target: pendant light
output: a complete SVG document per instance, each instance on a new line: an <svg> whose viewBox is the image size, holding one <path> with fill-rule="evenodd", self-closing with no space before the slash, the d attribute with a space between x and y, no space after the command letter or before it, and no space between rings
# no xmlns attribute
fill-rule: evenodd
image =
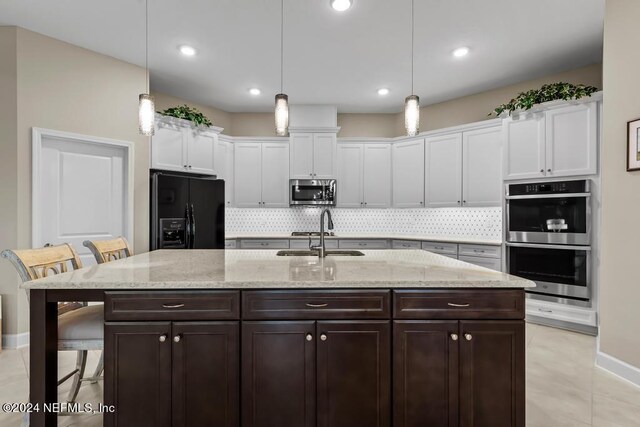
<svg viewBox="0 0 640 427"><path fill-rule="evenodd" d="M407 136L415 136L419 133L420 117L420 110L419 97L414 94L414 0L412 0L411 3L411 76L411 95L405 98L405 127Z"/></svg>
<svg viewBox="0 0 640 427"><path fill-rule="evenodd" d="M283 93L283 57L284 47L283 41L284 19L283 17L284 13L284 0L281 0L281 82L280 80L281 86L280 93L275 96L275 118L276 136L288 136L289 118L289 113L288 96Z"/></svg>
<svg viewBox="0 0 640 427"><path fill-rule="evenodd" d="M155 127L154 118L155 120L155 110L154 99L149 93L149 80L148 57L148 0L145 0L145 63L146 85L146 93L139 94L139 132L141 135L150 136L154 135Z"/></svg>

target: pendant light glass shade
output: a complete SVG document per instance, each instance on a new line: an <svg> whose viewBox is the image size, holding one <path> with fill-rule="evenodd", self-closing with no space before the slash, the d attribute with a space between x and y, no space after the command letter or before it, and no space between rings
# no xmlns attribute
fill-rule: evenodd
<svg viewBox="0 0 640 427"><path fill-rule="evenodd" d="M139 131L141 135L150 136L154 135L155 127L155 108L154 101L153 97L148 94L139 94Z"/></svg>
<svg viewBox="0 0 640 427"><path fill-rule="evenodd" d="M420 119L420 112L419 97L416 95L411 95L405 98L405 126L406 132L408 136L415 136L419 133Z"/></svg>
<svg viewBox="0 0 640 427"><path fill-rule="evenodd" d="M275 97L275 118L276 136L288 136L289 118L289 113L288 96L285 94L277 94Z"/></svg>

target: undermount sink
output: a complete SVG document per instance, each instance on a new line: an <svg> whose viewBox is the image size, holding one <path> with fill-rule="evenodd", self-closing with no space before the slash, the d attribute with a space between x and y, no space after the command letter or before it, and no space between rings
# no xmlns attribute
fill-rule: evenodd
<svg viewBox="0 0 640 427"><path fill-rule="evenodd" d="M318 256L318 252L311 250L281 250L277 252L277 256ZM326 250L325 252L326 256L364 256L364 253L356 250Z"/></svg>

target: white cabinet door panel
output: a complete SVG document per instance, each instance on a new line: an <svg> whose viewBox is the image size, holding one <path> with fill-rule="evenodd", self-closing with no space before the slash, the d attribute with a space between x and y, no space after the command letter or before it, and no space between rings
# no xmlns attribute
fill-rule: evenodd
<svg viewBox="0 0 640 427"><path fill-rule="evenodd" d="M315 179L333 179L336 175L335 167L336 159L336 134L313 134L313 174Z"/></svg>
<svg viewBox="0 0 640 427"><path fill-rule="evenodd" d="M261 162L261 143L236 143L234 149L234 171L235 203L237 207L261 207L261 178L262 180Z"/></svg>
<svg viewBox="0 0 640 427"><path fill-rule="evenodd" d="M503 129L505 141L504 176L505 180L539 178L545 176L545 121L542 114L530 114L525 117L524 115L517 119L511 118L503 120Z"/></svg>
<svg viewBox="0 0 640 427"><path fill-rule="evenodd" d="M462 134L458 133L448 135L425 138L425 204L430 207L456 207L461 206L462 178Z"/></svg>
<svg viewBox="0 0 640 427"><path fill-rule="evenodd" d="M559 176L588 175L597 173L597 102L585 103L587 104L574 105L550 110L545 112L546 126L546 168L547 176Z"/></svg>
<svg viewBox="0 0 640 427"><path fill-rule="evenodd" d="M313 175L314 134L310 133L295 133L290 135L290 175L291 179L311 179Z"/></svg>
<svg viewBox="0 0 640 427"><path fill-rule="evenodd" d="M424 202L424 139L420 138L394 144L392 150L393 199L393 207L406 208L422 207Z"/></svg>
<svg viewBox="0 0 640 427"><path fill-rule="evenodd" d="M187 171L187 157L186 130L179 127L167 125L158 125L154 135L151 139L151 165L153 169L181 171Z"/></svg>
<svg viewBox="0 0 640 427"><path fill-rule="evenodd" d="M479 266L498 271L502 271L502 264L501 259L491 258L487 258L471 256L459 256L458 259L465 262Z"/></svg>
<svg viewBox="0 0 640 427"><path fill-rule="evenodd" d="M217 137L212 135L190 130L185 130L188 137L188 168L189 172L213 175L217 173L214 169L214 148Z"/></svg>
<svg viewBox="0 0 640 427"><path fill-rule="evenodd" d="M289 155L289 148L287 143L274 143L262 143L262 199L263 207L289 207L289 196L288 187L289 179L288 175Z"/></svg>
<svg viewBox="0 0 640 427"><path fill-rule="evenodd" d="M475 207L484 206L501 206L503 194L502 189L502 130L498 128L488 128L463 133L463 206Z"/></svg>
<svg viewBox="0 0 640 427"><path fill-rule="evenodd" d="M217 141L216 145L214 161L216 174L219 179L223 179L225 182L225 201L227 206L233 206L233 195L234 191L233 184L233 143L226 141Z"/></svg>
<svg viewBox="0 0 640 427"><path fill-rule="evenodd" d="M363 199L366 207L371 208L386 208L391 206L391 184L392 180L391 171L391 146L388 144L364 144L363 181Z"/></svg>
<svg viewBox="0 0 640 427"><path fill-rule="evenodd" d="M353 208L363 207L363 144L340 144L338 147L338 153L337 157L338 165L338 173L336 194L338 207Z"/></svg>

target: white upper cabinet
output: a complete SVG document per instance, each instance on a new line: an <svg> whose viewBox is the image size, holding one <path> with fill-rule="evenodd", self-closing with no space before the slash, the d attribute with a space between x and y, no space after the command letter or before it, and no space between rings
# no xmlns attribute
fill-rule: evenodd
<svg viewBox="0 0 640 427"><path fill-rule="evenodd" d="M505 141L505 160L504 164L505 174L505 179L526 179L543 177L545 172L545 154L544 115L540 114L531 115L527 118L508 118L503 121L503 129Z"/></svg>
<svg viewBox="0 0 640 427"><path fill-rule="evenodd" d="M338 171L336 195L338 207L352 208L363 207L363 144L354 144L340 143L337 148L337 166Z"/></svg>
<svg viewBox="0 0 640 427"><path fill-rule="evenodd" d="M463 133L462 151L463 155L462 160L462 182L463 206L473 207L486 206L501 206L503 196L502 189L502 129L498 127L475 130Z"/></svg>
<svg viewBox="0 0 640 427"><path fill-rule="evenodd" d="M260 143L244 143L236 142L234 148L234 181L235 205L238 207L261 207L262 201L261 195L262 163L262 147Z"/></svg>
<svg viewBox="0 0 640 427"><path fill-rule="evenodd" d="M598 112L598 102L588 102L583 104L559 106L532 113L523 113L517 118L505 118L504 125L505 146L504 176L506 180L587 175L597 174Z"/></svg>
<svg viewBox="0 0 640 427"><path fill-rule="evenodd" d="M192 126L189 122L183 120L167 118L157 118L155 135L151 139L151 168L155 169L197 173L201 174L216 175L214 164L215 147L219 132L223 129L214 127L205 129Z"/></svg>
<svg viewBox="0 0 640 427"><path fill-rule="evenodd" d="M151 140L151 167L155 169L181 171L187 170L187 145L183 128L173 125L169 125L157 123L155 133Z"/></svg>
<svg viewBox="0 0 640 427"><path fill-rule="evenodd" d="M332 133L291 133L290 140L290 175L291 179L332 179L336 177L336 155L337 151L336 142L336 134Z"/></svg>
<svg viewBox="0 0 640 427"><path fill-rule="evenodd" d="M236 207L289 207L288 186L289 182L289 148L287 142L236 142L234 149L234 199Z"/></svg>
<svg viewBox="0 0 640 427"><path fill-rule="evenodd" d="M391 144L365 143L340 143L338 149L337 206L351 208L365 207L372 208L388 208L391 204Z"/></svg>
<svg viewBox="0 0 640 427"><path fill-rule="evenodd" d="M393 144L392 153L393 207L406 208L420 207L424 206L424 138L418 138Z"/></svg>
<svg viewBox="0 0 640 427"><path fill-rule="evenodd" d="M363 196L364 206L370 208L387 208L391 206L391 183L392 179L391 172L391 144L379 144L364 144L363 175Z"/></svg>
<svg viewBox="0 0 640 427"><path fill-rule="evenodd" d="M233 199L234 190L233 183L233 165L234 167L233 151L234 145L229 141L224 141L220 138L216 145L214 158L215 162L215 169L217 173L217 178L225 180L225 201L227 206L232 206L234 202Z"/></svg>
<svg viewBox="0 0 640 427"><path fill-rule="evenodd" d="M462 133L452 134L425 138L425 202L427 207L456 207L461 206L462 200Z"/></svg>
<svg viewBox="0 0 640 427"><path fill-rule="evenodd" d="M547 176L567 176L596 174L597 167L597 102L585 103L587 104L574 105L553 109L545 112L546 127L546 170Z"/></svg>
<svg viewBox="0 0 640 427"><path fill-rule="evenodd" d="M261 199L263 207L289 207L289 175L288 171L289 161L289 144L284 142L276 142L272 143L262 143L262 197Z"/></svg>

